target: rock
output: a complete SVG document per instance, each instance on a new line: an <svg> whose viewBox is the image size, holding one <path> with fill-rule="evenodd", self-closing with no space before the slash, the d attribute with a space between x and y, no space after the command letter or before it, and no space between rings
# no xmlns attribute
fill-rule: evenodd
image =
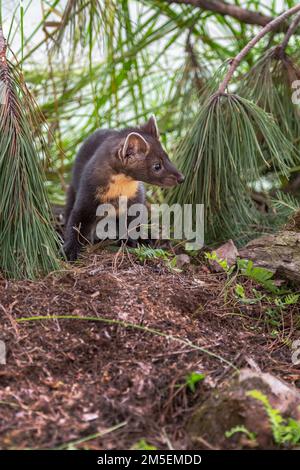
<svg viewBox="0 0 300 470"><path fill-rule="evenodd" d="M188 264L190 264L190 257L186 254L180 254L176 256L176 268L177 266L180 270L181 269Z"/></svg>
<svg viewBox="0 0 300 470"><path fill-rule="evenodd" d="M193 443L198 446L205 441L212 447L217 447L223 449L250 448L254 447L264 449L270 449L278 447L274 440L272 430L268 416L262 403L256 399L248 395L247 392L257 390L263 393L268 399L272 407L278 409L284 418L293 418L300 421L300 394L297 390L271 374L247 369L242 369L237 379L233 379L219 390L214 390L210 396L196 411L188 424L188 432ZM243 426L251 433L255 433L255 438L239 431L228 438L224 434L237 426Z"/></svg>
<svg viewBox="0 0 300 470"><path fill-rule="evenodd" d="M217 254L218 259L225 260L227 261L228 266L230 266L235 265L238 254L239 254L237 249L233 241L230 239L224 244L215 250L216 256ZM210 264L214 271L219 272L223 272L223 269L216 261L210 260Z"/></svg>
<svg viewBox="0 0 300 470"><path fill-rule="evenodd" d="M239 250L240 257L252 260L256 266L264 267L275 273L278 276L284 277L296 283L300 283L300 232L284 230L273 235L267 235L251 241L243 249Z"/></svg>
<svg viewBox="0 0 300 470"><path fill-rule="evenodd" d="M97 412L95 413L84 413L82 417L82 420L86 422L87 422L95 420L99 418L99 414Z"/></svg>

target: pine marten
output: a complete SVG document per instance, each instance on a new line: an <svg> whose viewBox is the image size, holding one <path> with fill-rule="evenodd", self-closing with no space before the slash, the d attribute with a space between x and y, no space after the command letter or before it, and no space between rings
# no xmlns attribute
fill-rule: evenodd
<svg viewBox="0 0 300 470"><path fill-rule="evenodd" d="M82 244L84 244L96 219L96 211L98 206L108 202L113 204L121 196L128 196L128 206L134 203L145 204L145 190L142 182L165 187L171 187L183 182L185 178L175 167L162 147L155 118L153 115L147 123L138 127L128 128L121 130L98 130L85 140L76 157L72 175L72 180L68 190L65 218L66 227L65 236L64 252L68 260L73 261L77 259Z"/></svg>

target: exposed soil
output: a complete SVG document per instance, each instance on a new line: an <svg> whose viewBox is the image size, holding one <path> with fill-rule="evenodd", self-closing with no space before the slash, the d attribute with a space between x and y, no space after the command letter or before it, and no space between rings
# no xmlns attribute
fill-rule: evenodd
<svg viewBox="0 0 300 470"><path fill-rule="evenodd" d="M229 289L225 291L225 280L222 274L212 274L204 264L188 267L186 271L179 274L170 272L163 262L153 261L143 266L136 261L133 255L103 251L88 256L78 265L38 282L14 282L0 279L0 310L1 314L0 339L5 341L7 349L7 365L0 365L0 448L58 448L72 442L87 438L86 442L74 444L76 448L105 449L128 449L142 439L159 448L191 449L185 426L197 404L208 396L212 388L217 387L235 371L225 362L191 346L190 342L224 358L239 368L254 360L263 371L271 372L300 387L299 367L293 366L288 340L298 337L295 325L299 312L296 306L287 311L275 336L257 304L238 308ZM142 329L135 329L121 325L110 325L100 321L68 319L39 320L21 323L15 322L22 317L40 316L71 315L119 320L154 329L170 336L166 338ZM191 370L205 373L206 379L198 385L196 393L192 393L185 384L185 377ZM91 435L102 432L103 436L92 439ZM186 344L178 342L172 336L186 340ZM109 429L119 423L121 427L116 430ZM209 443L203 441L203 448L209 447Z"/></svg>

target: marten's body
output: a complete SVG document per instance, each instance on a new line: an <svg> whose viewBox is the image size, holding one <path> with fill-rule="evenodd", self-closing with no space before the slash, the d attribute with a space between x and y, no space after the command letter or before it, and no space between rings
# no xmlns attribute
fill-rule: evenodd
<svg viewBox="0 0 300 470"><path fill-rule="evenodd" d="M155 118L151 118L144 126L120 130L98 130L85 141L79 151L74 165L72 179L68 192L66 211L66 233L64 249L66 255L69 260L76 260L82 243L89 237L89 233L96 219L96 212L99 205L107 203L113 204L117 209L120 196L127 196L129 205L136 203L145 203L145 190L142 182L164 186L172 186L183 181L183 175L177 171L160 144Z"/></svg>

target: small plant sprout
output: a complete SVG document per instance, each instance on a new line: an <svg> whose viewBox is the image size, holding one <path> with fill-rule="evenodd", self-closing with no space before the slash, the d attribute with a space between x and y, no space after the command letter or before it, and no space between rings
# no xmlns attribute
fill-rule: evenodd
<svg viewBox="0 0 300 470"><path fill-rule="evenodd" d="M245 290L243 286L241 284L237 283L235 287L235 292L238 298L242 299L244 302L246 299Z"/></svg>
<svg viewBox="0 0 300 470"><path fill-rule="evenodd" d="M274 273L266 268L260 267L256 267L251 260L240 259L236 262L241 275L246 277L257 283L264 287L268 291L276 294L280 293L280 289L275 285L273 277Z"/></svg>
<svg viewBox="0 0 300 470"><path fill-rule="evenodd" d="M186 387L193 393L195 393L197 384L205 379L205 374L199 372L193 371L186 376L185 383Z"/></svg>
<svg viewBox="0 0 300 470"><path fill-rule="evenodd" d="M209 261L213 261L215 262L226 272L227 276L230 276L234 270L235 269L235 265L234 265L230 267L226 259L222 259L218 257L215 251L210 252L212 253L207 252L206 254L205 252L205 256Z"/></svg>
<svg viewBox="0 0 300 470"><path fill-rule="evenodd" d="M255 441L256 439L256 435L255 433L250 431L243 425L239 425L234 427L228 431L225 432L225 436L226 438L230 438L236 434L239 433L245 434L247 438L251 441Z"/></svg>
<svg viewBox="0 0 300 470"><path fill-rule="evenodd" d="M141 450L146 451L157 450L157 447L154 446L148 443L145 439L142 439L133 445L131 449L134 450Z"/></svg>

